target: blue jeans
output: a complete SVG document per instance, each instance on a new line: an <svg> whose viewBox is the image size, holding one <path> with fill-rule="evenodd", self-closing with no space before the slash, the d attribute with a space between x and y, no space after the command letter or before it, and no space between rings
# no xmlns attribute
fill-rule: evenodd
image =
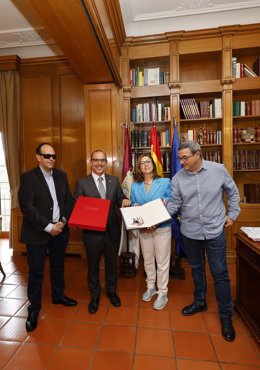
<svg viewBox="0 0 260 370"><path fill-rule="evenodd" d="M225 230L223 230L221 234L213 239L205 240L196 240L185 237L187 236L182 235L183 242L185 247L185 251L190 265L192 269L192 273L195 290L194 293L194 299L196 303L203 304L206 300L207 287L205 269L205 253L206 253L210 270L214 280L216 298L218 303L218 308L220 316L223 317L232 316L233 308L230 285L230 281L227 268L226 257L226 243Z"/></svg>

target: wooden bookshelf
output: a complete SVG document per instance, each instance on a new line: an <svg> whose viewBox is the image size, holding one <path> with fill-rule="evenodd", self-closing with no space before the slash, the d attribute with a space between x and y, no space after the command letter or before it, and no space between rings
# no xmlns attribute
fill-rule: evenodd
<svg viewBox="0 0 260 370"><path fill-rule="evenodd" d="M259 147L259 143L233 143L233 128L260 126L260 115L239 117L233 117L233 101L252 100L260 99L260 77L253 77L235 78L232 74L232 57L236 57L237 61L245 64L252 70L255 59L260 55L260 24L248 26L220 27L215 29L207 30L170 33L154 38L154 43L151 37L133 38L129 39L123 49L124 60L124 70L129 72L130 68L138 66L160 66L165 71L170 71L169 83L164 85L136 87L130 85L129 76L124 75L125 86L123 90L124 111L123 115L130 118L130 110L134 100L146 98L152 99L164 96L168 98L171 109L171 119L177 118L180 134L188 130L197 130L204 128L212 131L221 130L221 143L202 143L202 152L213 151L220 151L221 161L225 166L236 182L243 199L243 183L260 182L260 171L257 169L233 170L233 154L236 149L253 150ZM221 99L222 107L222 117L189 118L183 117L180 101L184 98L194 98L197 103L203 100ZM259 210L260 204L242 204L242 210L238 221L240 226L241 221L246 224L247 218L251 220L250 215L254 214L254 224L260 224L260 214ZM236 222L233 229L227 232L228 249L227 254L231 260L235 255L235 240L233 236L238 227Z"/></svg>

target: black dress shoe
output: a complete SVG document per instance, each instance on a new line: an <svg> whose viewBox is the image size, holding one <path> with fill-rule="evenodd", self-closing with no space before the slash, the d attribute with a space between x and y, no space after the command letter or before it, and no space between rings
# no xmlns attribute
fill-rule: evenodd
<svg viewBox="0 0 260 370"><path fill-rule="evenodd" d="M38 312L29 312L28 317L26 321L26 328L27 332L30 332L35 330L37 326L38 322L37 320L38 316Z"/></svg>
<svg viewBox="0 0 260 370"><path fill-rule="evenodd" d="M207 304L206 302L203 304L202 305L195 302L193 302L193 303L183 308L181 312L184 316L189 316L195 314L199 312L203 312L203 311L207 310Z"/></svg>
<svg viewBox="0 0 260 370"><path fill-rule="evenodd" d="M116 293L107 293L107 295L111 303L114 307L120 307L121 305L121 301L119 297Z"/></svg>
<svg viewBox="0 0 260 370"><path fill-rule="evenodd" d="M92 298L88 306L88 312L91 314L95 314L97 311L99 307L99 298Z"/></svg>
<svg viewBox="0 0 260 370"><path fill-rule="evenodd" d="M52 303L55 304L61 304L65 306L75 306L79 303L77 301L64 295L64 297L58 300L53 300Z"/></svg>
<svg viewBox="0 0 260 370"><path fill-rule="evenodd" d="M224 338L226 340L230 342L234 341L236 336L235 331L233 326L231 317L222 317L220 318L222 330L222 335Z"/></svg>

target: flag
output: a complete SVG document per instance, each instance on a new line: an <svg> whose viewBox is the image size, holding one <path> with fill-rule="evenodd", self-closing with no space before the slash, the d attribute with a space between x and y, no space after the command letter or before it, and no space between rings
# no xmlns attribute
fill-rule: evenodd
<svg viewBox="0 0 260 370"><path fill-rule="evenodd" d="M124 144L124 155L122 173L122 181L123 179L121 186L124 194L129 200L131 195L131 187L134 180L133 175L132 168L133 170L132 161L132 156L131 145L128 128L126 123L125 129ZM119 257L124 252L128 253L131 252L135 254L135 268L138 269L140 249L139 238L139 231L135 230L127 231L125 227L124 222L121 222L121 235L119 249L118 253Z"/></svg>
<svg viewBox="0 0 260 370"><path fill-rule="evenodd" d="M171 159L171 177L172 177L182 168L178 155L178 149L180 144L179 141L178 130L176 121L175 119L174 126L174 130L172 142Z"/></svg>
<svg viewBox="0 0 260 370"><path fill-rule="evenodd" d="M156 127L154 123L151 134L151 155L156 166L157 172L160 177L164 176L163 175L163 171L161 155L160 150L159 142Z"/></svg>
<svg viewBox="0 0 260 370"><path fill-rule="evenodd" d="M127 128L127 124L125 128L124 145L124 155L122 173L122 189L125 195L129 200L130 198L131 188L132 182L133 184L132 164L132 159L131 146L128 127Z"/></svg>
<svg viewBox="0 0 260 370"><path fill-rule="evenodd" d="M127 173L127 171L132 171L132 157L130 140L129 133L127 125L125 128L124 145L124 155L122 173L122 179L124 179Z"/></svg>
<svg viewBox="0 0 260 370"><path fill-rule="evenodd" d="M174 124L174 129L172 141L171 158L171 177L172 177L182 168L178 155L179 142L178 129L177 124L175 119ZM177 256L181 258L186 256L184 250L184 246L181 238L180 229L179 214L175 214L172 218L172 236L175 240L176 242L176 252L175 250L176 256Z"/></svg>

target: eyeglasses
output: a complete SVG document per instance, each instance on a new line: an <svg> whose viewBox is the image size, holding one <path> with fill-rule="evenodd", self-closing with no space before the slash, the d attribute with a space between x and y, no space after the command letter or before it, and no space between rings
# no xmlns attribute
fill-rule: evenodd
<svg viewBox="0 0 260 370"><path fill-rule="evenodd" d="M51 157L54 161L56 158L56 154L38 154L41 156L45 159L50 159Z"/></svg>
<svg viewBox="0 0 260 370"><path fill-rule="evenodd" d="M145 160L147 161L140 162L140 166L148 165L152 163L152 161L150 160Z"/></svg>
<svg viewBox="0 0 260 370"><path fill-rule="evenodd" d="M107 162L107 159L105 158L100 159L94 158L92 158L91 161L95 163L102 162L100 163L104 163L103 164Z"/></svg>
<svg viewBox="0 0 260 370"><path fill-rule="evenodd" d="M186 162L186 160L187 162L189 158L195 155L195 154L196 153L192 154L189 156L178 157L180 161Z"/></svg>

